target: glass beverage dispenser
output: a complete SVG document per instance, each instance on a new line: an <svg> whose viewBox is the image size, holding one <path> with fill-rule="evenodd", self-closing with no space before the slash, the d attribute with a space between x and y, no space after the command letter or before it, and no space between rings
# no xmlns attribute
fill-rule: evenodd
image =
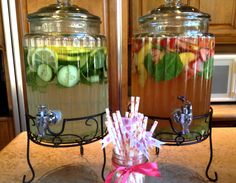
<svg viewBox="0 0 236 183"><path fill-rule="evenodd" d="M77 6L71 5L70 0L57 0L57 4L53 4L43 8L28 16L30 28L30 33L24 37L25 65L28 110L29 126L31 135L42 142L65 143L71 143L81 141L81 137L87 137L84 140L95 137L100 135L101 121L104 121L101 117L105 109L108 105L108 100L107 53L105 37L100 34L100 18ZM79 118L85 118L79 122ZM95 118L91 118L94 114ZM74 134L72 135L64 135L66 134Z"/></svg>
<svg viewBox="0 0 236 183"><path fill-rule="evenodd" d="M141 97L140 110L147 115L159 118L159 124L156 132L157 138L164 141L181 143L188 141L201 140L208 136L209 124L209 119L208 115L210 108L210 101L215 41L214 36L208 33L208 26L210 19L209 15L189 6L181 4L178 0L166 0L164 5L151 11L151 13L139 18L139 21L141 29L139 33L134 35L132 43L131 95Z"/></svg>

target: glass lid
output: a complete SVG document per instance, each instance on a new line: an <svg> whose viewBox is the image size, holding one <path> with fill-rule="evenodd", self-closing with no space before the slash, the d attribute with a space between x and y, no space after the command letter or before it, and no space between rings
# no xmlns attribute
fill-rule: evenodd
<svg viewBox="0 0 236 183"><path fill-rule="evenodd" d="M57 4L53 4L46 7L44 7L40 9L36 12L28 15L29 22L30 20L34 21L35 19L46 20L51 20L66 19L70 19L84 21L92 21L101 22L100 17L94 15L90 13L85 9L79 7L75 5L71 5L71 1L69 0L57 0Z"/></svg>
<svg viewBox="0 0 236 183"><path fill-rule="evenodd" d="M167 19L172 18L170 19L175 19L196 20L194 19L210 20L210 15L206 13L204 13L193 7L180 3L180 0L165 0L165 4L160 6L160 7L154 9L148 14L141 17L140 17L139 21L141 24L147 22L152 21L152 20L156 21L159 19L163 19L163 18Z"/></svg>

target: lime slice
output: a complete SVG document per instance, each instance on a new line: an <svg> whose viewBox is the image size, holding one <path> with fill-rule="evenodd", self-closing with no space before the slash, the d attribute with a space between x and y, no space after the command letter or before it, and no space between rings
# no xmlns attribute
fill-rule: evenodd
<svg viewBox="0 0 236 183"><path fill-rule="evenodd" d="M34 52L35 48L28 48L27 58L27 62L29 66L30 70L31 71L36 72L36 68L33 68L32 60L32 56Z"/></svg>
<svg viewBox="0 0 236 183"><path fill-rule="evenodd" d="M58 65L58 57L56 53L50 49L48 48L38 48L33 52L31 61L32 63L31 67L35 70L36 70L39 65L43 64L47 64L53 68L55 73L56 71L57 73Z"/></svg>

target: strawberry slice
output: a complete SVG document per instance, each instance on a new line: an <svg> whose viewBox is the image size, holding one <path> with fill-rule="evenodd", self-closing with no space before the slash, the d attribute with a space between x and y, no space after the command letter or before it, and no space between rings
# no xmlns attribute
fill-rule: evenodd
<svg viewBox="0 0 236 183"><path fill-rule="evenodd" d="M164 55L164 52L163 52L158 49L156 49L152 48L152 55L153 61L155 64L159 62L160 58L161 60Z"/></svg>
<svg viewBox="0 0 236 183"><path fill-rule="evenodd" d="M189 63L187 69L186 67L187 71L187 79L189 79L195 75L197 74L195 73L202 72L203 72L204 64L205 63L200 60L196 60L198 61L193 61Z"/></svg>
<svg viewBox="0 0 236 183"><path fill-rule="evenodd" d="M213 38L204 37L200 37L198 38L199 46L199 47L203 48L214 49L215 47L215 39Z"/></svg>
<svg viewBox="0 0 236 183"><path fill-rule="evenodd" d="M168 44L170 50L175 50L176 46L176 38L171 38L167 41L169 41Z"/></svg>
<svg viewBox="0 0 236 183"><path fill-rule="evenodd" d="M179 40L183 42L185 42L192 45L198 45L198 39L196 38L180 38Z"/></svg>
<svg viewBox="0 0 236 183"><path fill-rule="evenodd" d="M160 46L164 49L166 49L167 45L167 38L164 38L160 40Z"/></svg>
<svg viewBox="0 0 236 183"><path fill-rule="evenodd" d="M213 57L215 53L215 51L216 50L213 49L209 50L209 53L210 57Z"/></svg>
<svg viewBox="0 0 236 183"><path fill-rule="evenodd" d="M204 62L206 62L208 59L209 54L209 52L210 54L209 49L203 48L201 48L199 52L200 56L200 59Z"/></svg>
<svg viewBox="0 0 236 183"><path fill-rule="evenodd" d="M133 47L132 48L133 52L138 53L143 46L144 44L144 40L142 39L134 39L133 42Z"/></svg>
<svg viewBox="0 0 236 183"><path fill-rule="evenodd" d="M196 44L191 44L195 42L191 39L189 41L186 37L186 39L178 39L177 42L177 47L181 50L179 51L185 52L189 51L191 52L195 52L199 50L199 46Z"/></svg>

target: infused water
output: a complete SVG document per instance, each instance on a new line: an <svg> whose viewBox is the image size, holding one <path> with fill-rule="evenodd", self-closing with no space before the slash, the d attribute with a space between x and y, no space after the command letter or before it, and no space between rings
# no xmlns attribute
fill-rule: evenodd
<svg viewBox="0 0 236 183"><path fill-rule="evenodd" d="M208 113L210 104L211 86L213 69L215 40L209 36L181 37L164 37L138 36L133 39L132 49L131 90L132 96L141 96L140 107L140 111L146 115L165 118L172 118L172 113L182 105L181 101L176 98L179 96L184 96L192 103L193 111L193 116L200 116ZM208 120L205 121L205 117L200 119L193 120L189 130L193 132L196 131L202 135L208 134ZM160 121L157 133L166 132L171 132L172 130L168 120L160 120ZM165 139L172 139L176 137L170 135L166 135L161 137ZM174 124L175 128L181 131L181 126L178 124ZM194 139L197 137L191 134L186 137L190 139Z"/></svg>
<svg viewBox="0 0 236 183"><path fill-rule="evenodd" d="M72 121L66 123L65 128L63 133L68 134L73 134L81 136L88 136L92 137L100 132L101 120L100 116L90 120L77 121L76 118L86 117L103 113L104 109L108 107L108 102L107 59L107 51L105 47L86 47L66 46L46 45L48 46L32 47L25 47L25 61L26 83L28 107L28 114L35 117L37 114L39 105L45 105L52 110L59 110L62 114L62 119L60 123L50 126L51 130L56 133L60 132L63 126L63 119L72 119ZM37 128L31 123L30 129L37 135Z"/></svg>

